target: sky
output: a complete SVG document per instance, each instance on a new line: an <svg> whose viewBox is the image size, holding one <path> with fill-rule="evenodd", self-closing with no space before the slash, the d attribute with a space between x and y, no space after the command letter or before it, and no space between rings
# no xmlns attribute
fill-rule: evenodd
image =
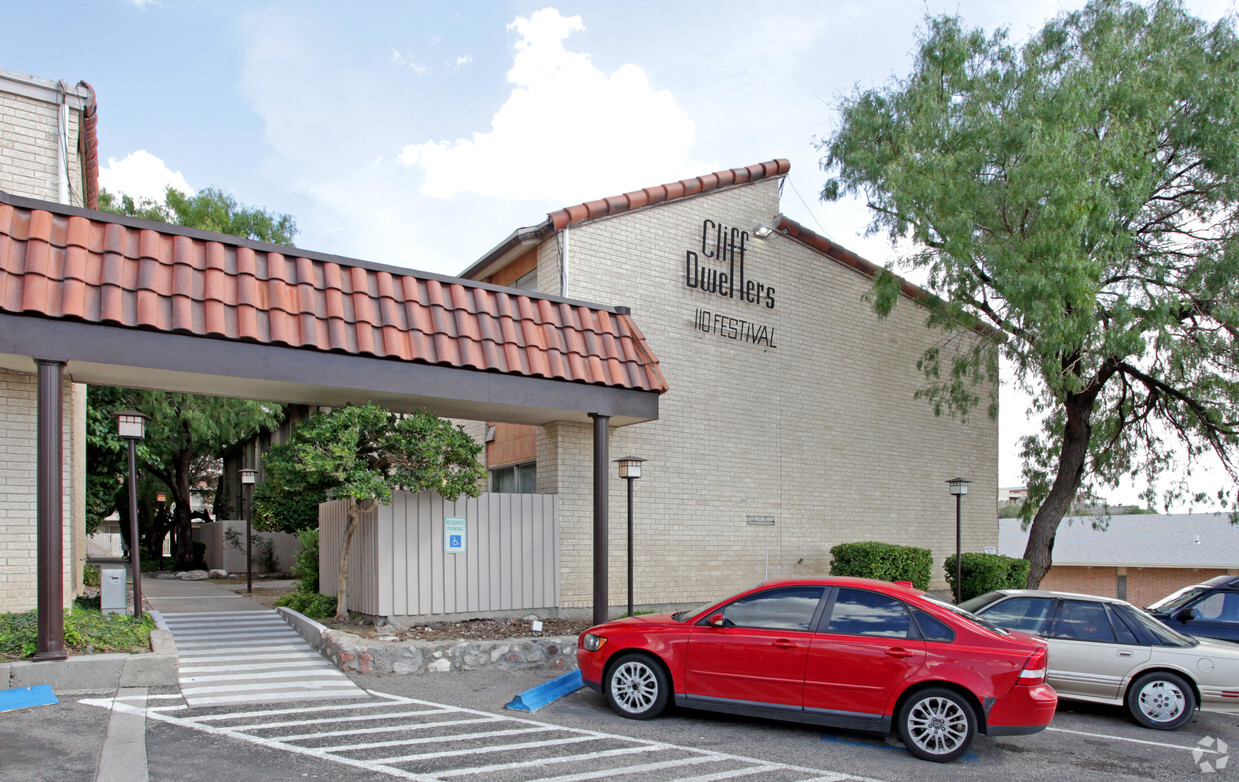
<svg viewBox="0 0 1239 782"><path fill-rule="evenodd" d="M908 72L925 15L958 14L967 24L1023 41L1050 18L1083 5L1083 0L851 0L557 2L470 2L274 0L4 0L0 66L51 79L89 82L97 92L102 185L109 190L159 198L167 184L186 191L218 186L244 204L295 216L299 231L295 244L306 249L443 274L458 274L517 228L539 224L557 208L702 174L786 157L792 165L780 205L784 214L879 264L888 264L899 254L884 237L864 235L870 218L856 199L824 204L817 198L825 178L815 142L836 129L838 101L855 90L880 87ZM999 486L1021 485L1016 440L1029 429L1025 398L1003 386ZM1210 22L1235 12L1235 0L1188 0L1187 9ZM1136 502L1136 487L1124 487L1111 501Z"/></svg>

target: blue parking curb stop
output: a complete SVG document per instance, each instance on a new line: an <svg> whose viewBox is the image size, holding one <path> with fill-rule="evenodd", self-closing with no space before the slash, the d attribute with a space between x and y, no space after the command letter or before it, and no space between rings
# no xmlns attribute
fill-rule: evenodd
<svg viewBox="0 0 1239 782"><path fill-rule="evenodd" d="M505 708L519 711L532 712L550 703L583 687L584 684L580 670L575 670L520 693L510 702L505 704Z"/></svg>
<svg viewBox="0 0 1239 782"><path fill-rule="evenodd" d="M50 685L37 685L29 687L0 690L0 712L28 708L36 706L55 704L59 702L52 692Z"/></svg>

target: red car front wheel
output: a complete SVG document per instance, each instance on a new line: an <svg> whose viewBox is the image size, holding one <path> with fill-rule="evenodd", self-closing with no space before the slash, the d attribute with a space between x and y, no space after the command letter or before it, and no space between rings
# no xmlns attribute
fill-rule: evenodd
<svg viewBox="0 0 1239 782"><path fill-rule="evenodd" d="M626 654L618 659L608 673L604 688L609 705L621 716L630 719L648 719L656 716L665 709L669 698L669 684L661 666L647 655L639 654Z"/></svg>

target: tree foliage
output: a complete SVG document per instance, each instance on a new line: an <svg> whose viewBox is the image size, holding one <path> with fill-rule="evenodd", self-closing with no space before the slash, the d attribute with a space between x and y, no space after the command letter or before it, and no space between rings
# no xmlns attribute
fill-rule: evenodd
<svg viewBox="0 0 1239 782"><path fill-rule="evenodd" d="M393 489L404 489L411 492L432 490L452 501L462 494L476 498L487 472L477 458L482 448L458 426L425 412L400 417L371 404L337 408L329 413L316 413L297 428L289 440L273 447L264 455L265 491L254 498L254 513L267 528L290 529L309 526L309 518L283 519L280 514L296 507L307 497L326 497L328 492L338 499L350 500L349 516L341 548L337 598L337 618L347 618L348 549L361 516L390 501Z"/></svg>
<svg viewBox="0 0 1239 782"><path fill-rule="evenodd" d="M169 186L165 192L165 202L159 203L146 199L135 200L126 194L113 194L105 190L99 196L100 210L114 213L221 233L283 245L291 245L297 231L294 218L287 214L275 214L261 208L247 207L237 202L234 197L217 188L206 188L193 195L187 195Z"/></svg>
<svg viewBox="0 0 1239 782"><path fill-rule="evenodd" d="M988 35L948 16L928 19L911 74L880 89L860 90L843 102L840 128L820 144L828 172L823 199L863 193L875 217L870 230L914 243L903 266L927 271L930 286L949 299L930 303L930 324L956 329L979 321L990 329L986 339L926 353L921 366L930 380L923 394L941 410L964 413L980 401L972 389L995 372L985 347L996 347L1014 368L1016 383L1035 394L1035 412L1045 413L1044 430L1021 441L1029 497L1022 515L1033 522L1026 555L1032 564L1027 583L1035 587L1048 569L1056 527L1081 488L1112 488L1126 475L1149 482L1147 500L1206 499L1180 481L1160 486L1158 478L1175 469L1189 468L1208 452L1218 456L1233 480L1239 416L1239 295L1239 47L1233 18L1209 27L1171 0L1142 6L1116 0L1100 0L1051 21L1020 48L1008 42L1005 32ZM898 297L897 279L885 273L870 293L877 312L888 313Z"/></svg>
<svg viewBox="0 0 1239 782"><path fill-rule="evenodd" d="M279 422L283 409L277 405L219 397L123 388L91 387L88 392L87 425L87 502L88 528L116 510L122 515L122 535L128 536L128 494L123 482L127 467L127 447L116 434L115 411L132 408L150 415L145 438L139 445L139 531L141 542L153 556L158 556L168 532L174 532L176 563L180 569L193 565L191 519L210 515L191 510L191 488L203 480L215 481L219 456L229 446ZM296 231L294 218L240 205L232 196L211 187L189 196L168 187L163 204L104 191L100 195L101 210L281 244L291 244ZM155 501L161 486L169 498L163 505Z"/></svg>
<svg viewBox="0 0 1239 782"><path fill-rule="evenodd" d="M148 390L92 387L88 393L88 449L94 441L115 441L122 449L127 447L117 438L114 411L133 409L151 416L139 448L139 526L143 544L154 557L162 550L163 540L170 531L174 532L176 567L185 568L193 564L191 525L194 518L210 519L205 511L192 511L192 489L204 480L213 483L218 474L218 456L231 445L261 431L275 427L281 418L280 406L244 400ZM122 452L120 473L99 475L101 463L93 464L88 486L92 480L109 486L109 477L117 483L112 495L113 507L121 513L125 535L128 527L127 488L121 483L127 469L127 456ZM157 491L167 494L167 502L161 505L154 499Z"/></svg>

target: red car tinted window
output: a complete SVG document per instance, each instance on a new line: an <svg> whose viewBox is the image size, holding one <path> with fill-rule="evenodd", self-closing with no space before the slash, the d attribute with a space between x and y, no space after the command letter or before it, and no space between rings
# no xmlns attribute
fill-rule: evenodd
<svg viewBox="0 0 1239 782"><path fill-rule="evenodd" d="M786 588L760 592L740 599L726 606L722 612L727 626L808 631L824 588L807 586Z"/></svg>
<svg viewBox="0 0 1239 782"><path fill-rule="evenodd" d="M832 610L827 632L842 634L907 638L911 624L910 618L902 602L888 596L872 592L845 588L840 590Z"/></svg>

